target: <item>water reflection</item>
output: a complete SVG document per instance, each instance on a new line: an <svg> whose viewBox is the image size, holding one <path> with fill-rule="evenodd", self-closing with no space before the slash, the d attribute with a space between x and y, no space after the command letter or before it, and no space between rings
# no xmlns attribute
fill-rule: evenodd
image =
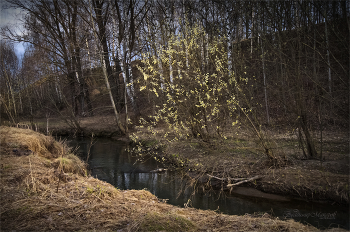
<svg viewBox="0 0 350 232"><path fill-rule="evenodd" d="M197 192L194 196L192 189L185 188L185 182L175 173L170 172L160 173L150 173L151 170L164 167L163 165L151 158L143 162L140 162L126 151L127 146L124 142L105 139L100 139L91 147L89 159L89 164L92 176L110 183L118 188L123 190L130 189L147 189L156 196L161 199L168 199L168 203L182 207L186 204L196 208L216 210L223 213L239 215L252 214L255 212L268 212L282 219L286 216L297 221L309 223L321 229L339 226L343 228L349 229L349 210L345 207L337 207L327 204L308 203L296 200L285 202L281 202L263 199L249 197L245 197L216 191L206 192ZM71 146L79 146L78 153L82 159L86 160L91 140L85 139L69 141ZM328 218L323 215L329 216Z"/></svg>

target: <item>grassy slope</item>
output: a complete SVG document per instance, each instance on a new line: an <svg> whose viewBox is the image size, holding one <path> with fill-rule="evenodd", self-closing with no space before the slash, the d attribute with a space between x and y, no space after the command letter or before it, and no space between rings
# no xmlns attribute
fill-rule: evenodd
<svg viewBox="0 0 350 232"><path fill-rule="evenodd" d="M85 175L85 166L62 145L51 138L29 130L5 127L1 127L1 167L0 171L1 177L1 199L0 203L1 225L1 231L14 230L27 230L42 231L53 230L72 231L76 230L121 231L229 231L237 230L244 231L315 231L315 227L305 226L292 220L284 221L272 218L267 215L261 217L239 216L219 214L212 211L206 211L189 208L180 208L161 202L148 191L136 190L120 191L109 184Z"/></svg>

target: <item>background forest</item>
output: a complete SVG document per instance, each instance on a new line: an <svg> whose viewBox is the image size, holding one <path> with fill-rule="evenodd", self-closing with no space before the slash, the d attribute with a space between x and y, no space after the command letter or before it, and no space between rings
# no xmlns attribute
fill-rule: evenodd
<svg viewBox="0 0 350 232"><path fill-rule="evenodd" d="M349 79L350 49L349 45L350 17L350 5L348 1L254 1L176 0L170 1L126 0L7 0L9 6L22 9L26 13L24 20L25 32L20 34L8 27L2 27L0 68L1 96L1 122L17 123L24 119L32 119L38 117L61 117L72 127L81 130L80 118L111 114L115 116L117 128L125 135L135 125L148 125L165 124L180 136L191 136L206 140L214 136L223 136L224 131L243 124L252 129L261 142L269 159L275 158L264 141L261 129L269 127L297 131L305 157L318 157L311 131L321 131L327 128L349 127ZM24 57L20 59L15 55L13 42L26 42Z"/></svg>

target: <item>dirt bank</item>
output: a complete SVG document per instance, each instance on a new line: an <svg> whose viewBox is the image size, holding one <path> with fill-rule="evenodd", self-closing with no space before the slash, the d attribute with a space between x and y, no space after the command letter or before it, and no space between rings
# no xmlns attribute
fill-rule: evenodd
<svg viewBox="0 0 350 232"><path fill-rule="evenodd" d="M163 202L146 190L134 190L122 191L105 182L98 180L87 175L84 163L71 153L68 148L51 138L29 130L5 127L1 127L1 167L0 171L1 177L1 213L1 231L15 230L26 231L46 231L50 230L61 231L89 230L106 231L318 231L313 227L303 225L292 220L284 221L271 217L267 214L259 217L226 215L217 213L213 211L206 211L189 208L181 208L170 205Z"/></svg>
<svg viewBox="0 0 350 232"><path fill-rule="evenodd" d="M349 205L349 131L338 128L329 128L323 131L321 144L321 135L314 132L318 152L322 147L322 159L306 160L299 148L299 143L295 132L286 132L277 128L266 131L265 136L270 140L274 153L285 160L284 164L275 166L270 164L267 159L257 145L255 137L248 129L240 128L235 131L226 131L222 134L224 138L212 138L207 142L189 137L182 139L174 139L171 131L160 127L151 132L144 128L134 127L129 136L142 143L142 154L149 153L187 171L191 184L199 184L221 189L232 190L226 186L231 183L231 179L256 177L262 177L254 182L243 183L243 187L252 187L265 192L314 201L326 201ZM78 134L87 136L118 137L117 127L112 115L81 118L79 121L85 132ZM65 122L57 118L49 119L49 133L62 135L77 134L74 130L70 129ZM42 131L46 131L46 119L39 119L34 122ZM167 139L162 136L168 134Z"/></svg>
<svg viewBox="0 0 350 232"><path fill-rule="evenodd" d="M349 150L347 133L323 133L323 159L304 159L298 145L298 141L295 135L270 132L270 138L274 144L274 153L284 160L276 165L271 163L257 146L253 138L243 130L225 134L225 138L213 138L205 142L199 139L188 138L182 139L171 139L171 132L163 129L155 130L151 133L144 128L139 128L132 136L141 143L140 148L134 149L143 155L146 152L161 159L166 160L176 167L181 167L186 171L189 178L189 183L196 186L226 190L234 190L234 187L227 187L228 184L236 183L241 180L245 180L255 177L260 177L239 186L251 187L267 193L272 193L290 197L313 201L325 201L333 203L349 205ZM169 133L168 140L160 136Z"/></svg>

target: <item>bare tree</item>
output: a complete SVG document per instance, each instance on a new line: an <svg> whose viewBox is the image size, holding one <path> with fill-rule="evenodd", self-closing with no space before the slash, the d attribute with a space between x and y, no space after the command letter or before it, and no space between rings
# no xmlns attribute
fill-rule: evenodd
<svg viewBox="0 0 350 232"><path fill-rule="evenodd" d="M17 113L16 94L18 90L18 82L17 78L18 70L18 59L15 53L13 44L2 40L0 43L0 76L1 86L2 86L0 95L1 101L1 105L4 110L8 116L9 120L11 120L14 124L17 120L18 112Z"/></svg>

